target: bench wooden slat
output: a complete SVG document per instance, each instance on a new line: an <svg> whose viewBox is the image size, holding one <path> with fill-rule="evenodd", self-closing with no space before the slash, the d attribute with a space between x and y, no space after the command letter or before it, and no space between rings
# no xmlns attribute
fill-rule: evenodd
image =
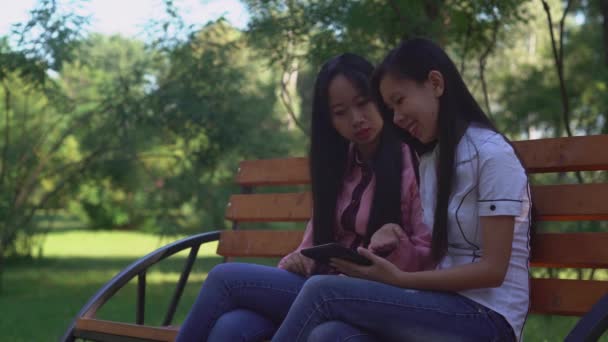
<svg viewBox="0 0 608 342"><path fill-rule="evenodd" d="M608 220L608 183L601 184L578 184L556 185L541 185L532 187L532 197L536 207L538 215L537 220L544 221ZM286 222L305 221L309 219L311 211L311 192L302 192L298 193L264 194L238 195L232 195L226 211L226 219L245 222L275 222L282 221Z"/></svg>
<svg viewBox="0 0 608 342"><path fill-rule="evenodd" d="M572 184L532 186L532 198L539 215L539 220L546 221L567 221L590 220L608 220L608 183L601 183L597 184Z"/></svg>
<svg viewBox="0 0 608 342"><path fill-rule="evenodd" d="M586 232L582 233L537 233L534 239L532 247L532 258L531 262L532 266L540 267L583 268L608 268L608 232L600 232L594 233Z"/></svg>
<svg viewBox="0 0 608 342"><path fill-rule="evenodd" d="M237 184L244 186L290 185L309 184L310 180L308 165L308 158L300 157L294 158L275 159L255 160L250 160L241 162L239 168L236 179Z"/></svg>
<svg viewBox="0 0 608 342"><path fill-rule="evenodd" d="M298 230L292 231L280 230L282 231L264 230L240 230L236 231L226 231L222 232L217 252L220 255L228 257L281 257L295 250L299 245L303 236L303 231Z"/></svg>
<svg viewBox="0 0 608 342"><path fill-rule="evenodd" d="M77 320L75 328L75 335L78 336L82 332L92 332L106 334L132 337L155 341L171 342L175 340L178 331L178 327L156 327L116 322L104 320L84 318L81 318Z"/></svg>
<svg viewBox="0 0 608 342"><path fill-rule="evenodd" d="M585 136L543 139L512 142L527 169L531 173L604 170L608 170L608 154L605 150L608 145L608 135L597 135L593 136ZM242 161L235 181L239 184L245 186L291 185L300 184L308 184L310 180L308 165L308 158L299 157L295 158L256 160Z"/></svg>
<svg viewBox="0 0 608 342"><path fill-rule="evenodd" d="M536 267L579 268L608 268L608 232L603 233L538 233L534 241L531 265ZM296 249L301 241L303 234L302 230L290 231L256 230L240 230L236 231L223 231L218 248L218 254L223 256L242 257L281 257Z"/></svg>
<svg viewBox="0 0 608 342"><path fill-rule="evenodd" d="M608 153L606 153L606 146L608 146L608 135L593 135L591 136L585 136L539 139L538 140L516 141L513 143L527 170L531 173L580 171L608 170Z"/></svg>
<svg viewBox="0 0 608 342"><path fill-rule="evenodd" d="M311 214L311 192L302 192L300 193L264 194L236 195L231 195L226 211L226 218L230 220L245 222L288 222L305 221L309 219Z"/></svg>
<svg viewBox="0 0 608 342"><path fill-rule="evenodd" d="M546 314L569 315L582 316L604 295L608 292L608 281L573 280L559 279L532 279L531 284L531 313Z"/></svg>

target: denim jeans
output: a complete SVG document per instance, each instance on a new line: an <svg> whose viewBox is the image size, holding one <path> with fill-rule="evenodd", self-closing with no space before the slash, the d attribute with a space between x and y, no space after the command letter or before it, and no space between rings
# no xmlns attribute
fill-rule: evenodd
<svg viewBox="0 0 608 342"><path fill-rule="evenodd" d="M322 276L311 277L305 284L291 307L287 316L272 339L273 342L295 342L308 341L321 342L345 341L319 333L328 331L323 328L326 324L342 323L342 327L349 326L352 337L357 335L380 342L389 341L511 341L515 339L512 328L501 315L463 296L453 293L410 290L370 281L342 276Z"/></svg>
<svg viewBox="0 0 608 342"><path fill-rule="evenodd" d="M307 278L277 268L252 264L236 263L226 263L218 265L211 270L201 289L199 294L179 332L176 341L219 341L223 342L230 341L261 341L270 339L284 318Z"/></svg>

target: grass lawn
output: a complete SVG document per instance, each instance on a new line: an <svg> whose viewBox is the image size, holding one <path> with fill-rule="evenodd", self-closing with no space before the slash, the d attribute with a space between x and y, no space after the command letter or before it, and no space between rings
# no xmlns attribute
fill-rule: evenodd
<svg viewBox="0 0 608 342"><path fill-rule="evenodd" d="M60 338L72 319L89 298L108 280L131 262L170 241L160 241L156 236L132 232L96 232L76 231L50 232L45 242L42 259L30 260L13 260L6 266L0 297L0 341L14 342L55 341ZM146 308L145 319L147 323L158 324L162 320L186 256L182 254L174 256L157 266L147 277ZM183 320L198 291L201 283L212 266L222 260L215 255L216 244L211 244L201 249L174 321L177 325ZM527 323L524 336L526 341L560 341L576 322L576 318L531 316ZM99 318L131 322L135 320L136 286L134 282L121 292L100 311ZM608 341L606 335L601 341Z"/></svg>

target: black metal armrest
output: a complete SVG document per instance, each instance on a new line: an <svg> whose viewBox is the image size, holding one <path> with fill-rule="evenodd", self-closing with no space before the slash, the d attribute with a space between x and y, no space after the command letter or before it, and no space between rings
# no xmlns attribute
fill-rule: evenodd
<svg viewBox="0 0 608 342"><path fill-rule="evenodd" d="M170 325L184 287L201 244L219 240L220 235L220 231L211 231L213 232L202 233L182 239L160 248L152 252L140 259L134 262L115 276L107 283L94 295L89 300L71 323L61 340L65 342L74 340L74 332L76 321L80 318L92 318L100 307L104 304L117 292L137 275L138 279L137 324L143 324L143 316L145 297L145 279L146 271L152 266L176 253L190 248L191 250L181 275L164 321L162 325Z"/></svg>
<svg viewBox="0 0 608 342"><path fill-rule="evenodd" d="M597 341L602 335L602 334L608 330L608 294L606 294L596 303L594 305L591 310L580 319L565 339L566 342Z"/></svg>

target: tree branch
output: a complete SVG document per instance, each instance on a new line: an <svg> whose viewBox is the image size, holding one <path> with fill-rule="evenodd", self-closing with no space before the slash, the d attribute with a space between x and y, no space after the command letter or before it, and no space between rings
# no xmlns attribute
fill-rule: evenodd
<svg viewBox="0 0 608 342"><path fill-rule="evenodd" d="M496 44L497 39L500 26L500 21L495 14L493 14L494 20L492 31L492 36L486 48L479 58L479 70L481 83L484 96L485 105L487 109L487 113L490 118L492 117L492 111L490 105L489 96L487 88L487 83L485 77L485 70L487 59L494 49Z"/></svg>
<svg viewBox="0 0 608 342"><path fill-rule="evenodd" d="M88 119L93 115L101 112L105 112L107 108L100 110L93 110L83 115L75 121L73 125L66 129L60 137L52 146L49 151L44 157L40 159L39 163L26 180L24 185L20 187L14 203L14 207L18 207L24 203L26 197L32 190L36 183L36 181L43 169L50 160L53 155L61 146L66 138L82 125L88 123Z"/></svg>
<svg viewBox="0 0 608 342"><path fill-rule="evenodd" d="M468 51L470 38L471 35L473 30L473 20L469 19L467 26L467 28L464 39L463 48L463 55L462 53L460 72L463 76L464 75L466 66L466 56Z"/></svg>
<svg viewBox="0 0 608 342"><path fill-rule="evenodd" d="M490 105L489 97L487 87L487 83L485 77L485 65L486 61L482 58L480 58L478 63L479 69L480 79L482 87L482 91L484 96L484 101L488 116L491 118L493 117L492 111Z"/></svg>
<svg viewBox="0 0 608 342"><path fill-rule="evenodd" d="M293 100L289 91L288 86L291 81L294 71L290 70L286 67L283 73L281 81L281 91L280 96L281 100L287 111L289 115L293 121L300 130L307 135L309 134L306 129L298 119L295 113L293 106Z"/></svg>
<svg viewBox="0 0 608 342"><path fill-rule="evenodd" d="M600 4L600 9L603 19L603 35L604 55L604 59L605 67L607 67L608 69L608 0L599 0Z"/></svg>
<svg viewBox="0 0 608 342"><path fill-rule="evenodd" d="M47 137L49 137L54 130L61 124L63 120L59 119L52 123L48 126L45 132L42 131L44 127L40 127L37 129L32 129L31 137L41 137L36 141L34 141L21 157L14 165L17 173L21 175L15 182L16 186L15 188L16 190L21 188L29 174L30 168L27 168L26 164L32 156L34 156L35 152L40 150L43 145L47 142ZM61 118L68 118L67 114ZM25 133L21 136L24 137ZM23 139L19 140L23 142Z"/></svg>
<svg viewBox="0 0 608 342"><path fill-rule="evenodd" d="M99 158L89 163L90 164L101 162L116 161L132 161L134 160L141 164L142 168L148 173L150 173L149 171L143 162L144 159L169 159L180 160L180 157L176 155L155 153L151 153L149 154L130 154L129 157L119 158ZM74 166L76 166L82 163L82 159L74 162L68 163L47 172L48 173L41 174L41 176L46 177L53 177L65 173L65 171ZM117 148L109 149L102 153L108 153L122 150L122 148L118 147Z"/></svg>
<svg viewBox="0 0 608 342"><path fill-rule="evenodd" d="M2 151L2 168L0 172L0 187L5 189L4 182L6 176L9 162L8 161L8 153L10 141L10 122L11 100L11 92L7 83L4 78L2 81L3 88L5 92L5 124L4 141L4 145Z"/></svg>
<svg viewBox="0 0 608 342"><path fill-rule="evenodd" d="M563 73L563 33L564 29L563 24L568 11L569 11L571 4L571 0L568 0L564 12L560 21L560 30L559 34L560 38L559 47L558 51L558 44L556 41L553 29L553 24L550 7L546 0L541 0L546 13L549 31L550 32L551 42L556 68L559 80L560 89L563 111L563 117L565 129L568 136L573 136L572 132L570 128L570 105Z"/></svg>
<svg viewBox="0 0 608 342"><path fill-rule="evenodd" d="M288 48L283 63L283 72L281 76L281 87L280 98L289 115L295 124L306 136L310 135L306 129L297 118L293 104L293 98L292 98L288 87L294 74L297 75L297 65L292 54L293 50L293 36L292 32L288 32L289 41L288 42Z"/></svg>
<svg viewBox="0 0 608 342"><path fill-rule="evenodd" d="M31 220L37 211L45 206L48 200L52 198L63 189L63 187L71 181L76 174L81 174L86 170L90 163L94 161L100 154L107 152L106 147L107 146L103 146L98 149L82 160L81 166L77 168L73 171L69 173L66 173L66 175L58 184L54 189L44 194L38 204L34 205L31 209L28 214L22 216L22 218L16 226L21 226L25 224Z"/></svg>
<svg viewBox="0 0 608 342"><path fill-rule="evenodd" d="M560 20L559 29L559 36L560 34L559 43L559 53L560 69L561 67L563 73L563 42L564 26L566 17L570 9L572 4L572 0L568 0L566 4L566 8L565 8L561 18Z"/></svg>

